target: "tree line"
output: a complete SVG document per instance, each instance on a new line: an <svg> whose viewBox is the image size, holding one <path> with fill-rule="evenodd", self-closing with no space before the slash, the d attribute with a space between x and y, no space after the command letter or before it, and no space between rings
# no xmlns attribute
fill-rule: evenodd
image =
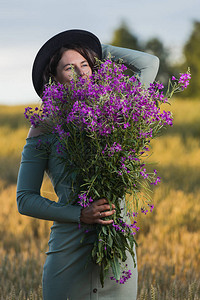
<svg viewBox="0 0 200 300"><path fill-rule="evenodd" d="M194 20L192 31L188 39L185 43L182 50L184 57L184 62L177 64L172 64L169 59L170 52L156 36L152 38L143 43L141 43L137 36L131 32L126 23L122 22L118 28L114 31L111 43L112 45L127 48L143 51L158 56L160 60L160 66L158 74L156 80L162 82L166 86L170 77L171 79L172 75L179 77L179 73L185 73L188 67L190 67L192 78L189 86L184 93L181 93L181 97L189 97L198 98L200 95L200 22Z"/></svg>

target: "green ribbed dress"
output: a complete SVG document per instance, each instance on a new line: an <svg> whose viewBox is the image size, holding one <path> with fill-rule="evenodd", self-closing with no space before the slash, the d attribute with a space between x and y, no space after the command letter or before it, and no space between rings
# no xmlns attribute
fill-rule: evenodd
<svg viewBox="0 0 200 300"><path fill-rule="evenodd" d="M71 196L73 191L71 186L72 180L69 170L73 167L66 157L66 164L62 163L56 151L57 139L52 133L47 135L41 135L37 137L27 138L25 146L23 150L21 164L18 176L17 195L18 210L22 214L42 219L50 220L54 221L51 231L49 242L49 249L44 267L43 276L43 300L109 300L135 300L137 296L137 268L134 268L132 258L128 256L127 264L132 273L132 277L124 284L118 284L114 281L110 280L111 272L105 283L104 289L101 287L99 276L99 266L93 263L91 259L91 252L96 236L94 225L84 239L86 226L80 223L80 217L81 207L72 203ZM138 73L141 82L147 86L154 80L157 73L159 62L157 57L144 53L132 50L105 45L103 45L103 53L105 58L110 51L115 61L119 58L123 58L126 65L133 70ZM45 170L50 178L55 191L58 197L58 203L45 198L40 195L40 190ZM48 146L41 148L37 146L41 143Z"/></svg>

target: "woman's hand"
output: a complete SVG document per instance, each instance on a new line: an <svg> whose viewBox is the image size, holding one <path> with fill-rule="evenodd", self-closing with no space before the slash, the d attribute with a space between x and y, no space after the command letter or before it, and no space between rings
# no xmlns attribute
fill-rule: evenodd
<svg viewBox="0 0 200 300"><path fill-rule="evenodd" d="M103 220L102 218L110 216L114 214L115 212L115 207L112 203L112 206L113 210L110 210L110 205L109 205L107 200L105 199L99 199L93 203L88 207L82 209L80 219L81 222L88 224L92 224L96 223L104 225L108 225L112 223L114 221L112 220Z"/></svg>

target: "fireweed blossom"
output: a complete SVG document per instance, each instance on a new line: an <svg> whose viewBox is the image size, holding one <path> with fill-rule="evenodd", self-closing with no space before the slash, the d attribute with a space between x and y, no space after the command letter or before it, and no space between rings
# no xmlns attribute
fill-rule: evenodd
<svg viewBox="0 0 200 300"><path fill-rule="evenodd" d="M105 277L109 268L113 271L112 279L119 283L125 283L131 275L129 270L123 270L123 264L127 258L127 251L131 254L135 265L136 265L133 248L136 243L135 234L139 229L135 219L138 213L138 208L142 207L142 214L154 210L149 198L149 189L160 182L160 178L155 170L147 172L147 159L150 155L149 147L152 139L159 135L161 127L172 126L172 115L170 111L161 110L162 103L167 103L175 92L181 91L187 87L191 76L189 72L182 74L179 79L173 78L168 87L168 92L164 96L162 83L154 83L146 90L136 78L124 75L125 66L121 64L116 64L109 59L103 62L97 61L99 67L88 80L74 76L70 86L66 86L59 83L49 83L44 89L41 108L34 109L27 107L25 111L25 116L33 126L43 126L58 138L58 155L64 163L72 163L73 186L79 186L72 202L87 208L94 201L100 198L106 198L110 205L114 204L116 209L112 224L108 226L95 225L97 236L92 252L93 259L100 267L100 278L103 287ZM68 162L64 161L67 156L62 154L67 154Z"/></svg>
<svg viewBox="0 0 200 300"><path fill-rule="evenodd" d="M186 73L180 73L180 76L181 77L177 78L174 76L172 76L171 80L169 80L167 93L166 94L167 98L170 99L173 95L173 94L177 92L181 92L185 90L188 86L191 78L190 69L189 67L188 70Z"/></svg>

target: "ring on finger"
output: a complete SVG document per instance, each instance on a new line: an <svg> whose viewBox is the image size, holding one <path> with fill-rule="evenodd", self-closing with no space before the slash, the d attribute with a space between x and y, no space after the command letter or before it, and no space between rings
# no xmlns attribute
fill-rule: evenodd
<svg viewBox="0 0 200 300"><path fill-rule="evenodd" d="M99 212L99 216L100 218L102 214L100 213L102 212Z"/></svg>

